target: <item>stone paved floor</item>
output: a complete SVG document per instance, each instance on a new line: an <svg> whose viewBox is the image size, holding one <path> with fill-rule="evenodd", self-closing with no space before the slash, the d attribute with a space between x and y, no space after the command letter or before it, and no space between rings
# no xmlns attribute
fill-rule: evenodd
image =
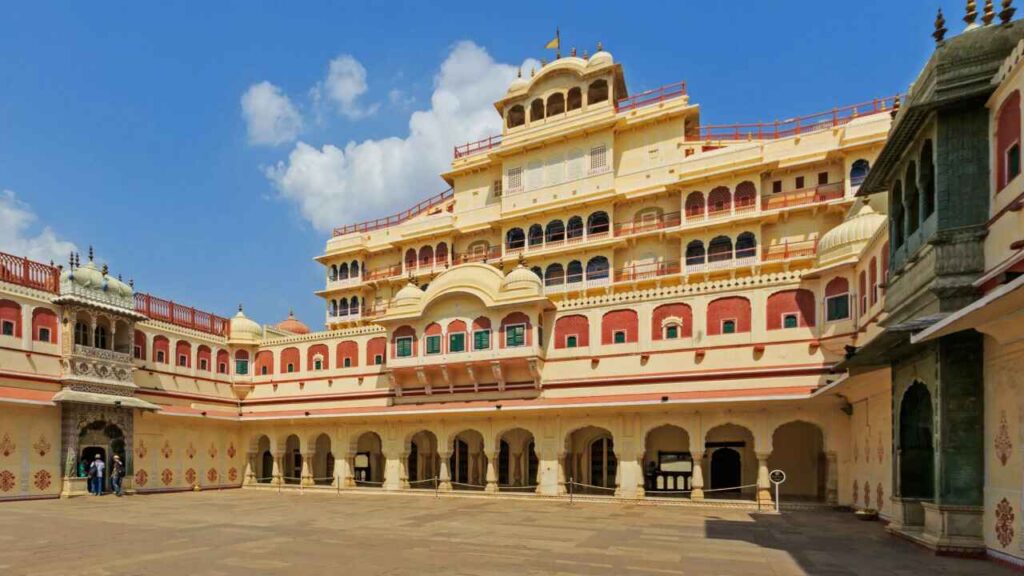
<svg viewBox="0 0 1024 576"><path fill-rule="evenodd" d="M939 558L884 533L881 524L856 521L848 512L795 512L777 516L752 514L745 511L588 503L456 498L369 494L307 494L237 490L152 496L88 498L0 504L0 575L104 576L109 575L181 576L365 574L523 575L546 574L615 575L632 574L744 575L1011 574L1009 570L988 561Z"/></svg>

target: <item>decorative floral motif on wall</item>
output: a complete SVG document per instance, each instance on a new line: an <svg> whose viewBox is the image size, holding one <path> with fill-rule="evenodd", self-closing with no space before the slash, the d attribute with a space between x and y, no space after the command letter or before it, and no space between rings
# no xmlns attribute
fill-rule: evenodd
<svg viewBox="0 0 1024 576"><path fill-rule="evenodd" d="M15 477L13 473L7 470L2 470L4 471L0 471L0 492L7 492L13 490L15 486Z"/></svg>
<svg viewBox="0 0 1024 576"><path fill-rule="evenodd" d="M227 452L228 457L233 459L234 458L236 454L236 450L234 446L233 447L233 442L231 442L228 447Z"/></svg>
<svg viewBox="0 0 1024 576"><path fill-rule="evenodd" d="M144 459L148 453L148 449L145 444L144 440L140 439L139 444L136 450L137 457L140 459Z"/></svg>
<svg viewBox="0 0 1024 576"><path fill-rule="evenodd" d="M855 437L854 442L853 453L854 461L855 463L859 461L859 453L860 453L858 440Z"/></svg>
<svg viewBox="0 0 1024 576"><path fill-rule="evenodd" d="M195 485L197 475L195 470L192 468L188 468L185 473L185 479L188 485Z"/></svg>
<svg viewBox="0 0 1024 576"><path fill-rule="evenodd" d="M165 442L161 450L161 452L165 459L169 459L173 453L173 450L169 442L169 440L165 440Z"/></svg>
<svg viewBox="0 0 1024 576"><path fill-rule="evenodd" d="M196 450L192 442L189 442L189 444L186 450L186 454L189 459L193 459L196 453Z"/></svg>
<svg viewBox="0 0 1024 576"><path fill-rule="evenodd" d="M884 505L884 490L883 485L880 481L876 487L876 505L880 511Z"/></svg>
<svg viewBox="0 0 1024 576"><path fill-rule="evenodd" d="M36 488L41 491L45 491L51 486L52 480L52 476L50 472L46 470L38 470L33 476L33 483Z"/></svg>
<svg viewBox="0 0 1024 576"><path fill-rule="evenodd" d="M853 496L852 500L854 505L857 505L859 502L859 485L855 480L853 483Z"/></svg>
<svg viewBox="0 0 1024 576"><path fill-rule="evenodd" d="M1006 498L1003 498L996 507L996 516L995 533L1000 544L1005 548L1012 542L1014 535L1014 527L1013 529L1015 515L1011 505Z"/></svg>
<svg viewBox="0 0 1024 576"><path fill-rule="evenodd" d="M228 478L230 482L234 482L237 480L238 474L236 468L233 467L228 470Z"/></svg>
<svg viewBox="0 0 1024 576"><path fill-rule="evenodd" d="M210 483L214 483L217 482L219 476L218 471L214 468L210 468L207 473L207 478Z"/></svg>
<svg viewBox="0 0 1024 576"><path fill-rule="evenodd" d="M870 451L871 444L869 435L866 435L865 439L864 448L864 455L865 463L870 463Z"/></svg>
<svg viewBox="0 0 1024 576"><path fill-rule="evenodd" d="M208 450L208 454L211 459L217 458L216 457L218 452L216 447L212 442Z"/></svg>
<svg viewBox="0 0 1024 576"><path fill-rule="evenodd" d="M134 479L136 487L143 487L147 484L148 480L148 474L145 469L141 469L136 472Z"/></svg>
<svg viewBox="0 0 1024 576"><path fill-rule="evenodd" d="M38 440L33 444L33 448L40 457L44 456L49 452L52 447L51 443L41 434Z"/></svg>
<svg viewBox="0 0 1024 576"><path fill-rule="evenodd" d="M871 507L871 503L870 484L867 480L864 483L864 505L867 509Z"/></svg>
<svg viewBox="0 0 1024 576"><path fill-rule="evenodd" d="M8 433L4 433L3 437L0 440L0 452L3 456L8 457L16 451L16 445L11 439Z"/></svg>
<svg viewBox="0 0 1024 576"><path fill-rule="evenodd" d="M1006 410L1001 410L1000 421L997 433L994 440L995 451L998 459L1003 467L1008 463L1012 450L1012 443L1008 429Z"/></svg>
<svg viewBox="0 0 1024 576"><path fill-rule="evenodd" d="M885 458L885 448L883 438L880 432L877 447L878 462L883 465Z"/></svg>
<svg viewBox="0 0 1024 576"><path fill-rule="evenodd" d="M165 486L169 486L173 482L174 476L173 471L169 469L164 469L161 474L161 478L162 482Z"/></svg>

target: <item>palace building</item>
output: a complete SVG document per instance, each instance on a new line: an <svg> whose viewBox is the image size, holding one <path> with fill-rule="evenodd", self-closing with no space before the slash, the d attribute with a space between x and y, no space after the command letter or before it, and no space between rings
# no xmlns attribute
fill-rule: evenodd
<svg viewBox="0 0 1024 576"><path fill-rule="evenodd" d="M502 134L454 148L445 191L393 216L338 227L317 259L325 271L323 330L312 330L292 315L278 324L259 324L240 311L229 319L135 291L88 255L58 267L4 254L0 259L0 500L72 496L86 492L78 462L122 453L135 493L265 486L334 490L467 490L633 499L745 500L769 506L774 497L768 471L784 470L781 500L878 511L893 532L941 551L1024 558L1020 386L1024 253L1020 154L1023 27L1006 2L998 23L990 11L949 40L938 21L935 52L907 93L783 121L737 125L707 125L683 83L630 94L623 66L606 50L562 57L519 75L495 104Z"/></svg>

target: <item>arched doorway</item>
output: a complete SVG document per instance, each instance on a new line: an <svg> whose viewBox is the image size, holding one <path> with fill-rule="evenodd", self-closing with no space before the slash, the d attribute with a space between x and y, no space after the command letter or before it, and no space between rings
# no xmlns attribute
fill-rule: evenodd
<svg viewBox="0 0 1024 576"><path fill-rule="evenodd" d="M334 480L334 458L332 452L331 439L327 434L323 433L316 437L314 458L311 464L314 484L321 485L331 485Z"/></svg>
<svg viewBox="0 0 1024 576"><path fill-rule="evenodd" d="M374 432L365 432L358 437L355 443L352 470L354 481L357 486L368 487L382 487L384 482L384 463L382 451L382 444L380 436Z"/></svg>
<svg viewBox="0 0 1024 576"><path fill-rule="evenodd" d="M126 445L124 431L118 426L103 420L96 420L83 427L79 433L79 457L87 469L97 457L104 462L106 472L104 474L101 490L106 491L110 489L110 473L113 456L118 455L123 463L127 464Z"/></svg>
<svg viewBox="0 0 1024 576"><path fill-rule="evenodd" d="M270 447L270 438L264 435L259 438L257 442L257 450L258 458L256 464L256 469L254 472L256 482L261 483L270 483L273 479L273 456Z"/></svg>
<svg viewBox="0 0 1024 576"><path fill-rule="evenodd" d="M768 460L768 470L782 469L786 476L786 481L779 486L779 494L790 500L825 501L825 478L827 471L827 461L824 454L824 442L822 430L816 425L805 421L793 421L778 427L773 434L772 452Z"/></svg>
<svg viewBox="0 0 1024 576"><path fill-rule="evenodd" d="M436 435L428 430L421 430L410 437L408 448L408 458L406 464L406 470L410 488L417 489L433 489L438 477L439 461Z"/></svg>
<svg viewBox="0 0 1024 576"><path fill-rule="evenodd" d="M593 426L588 426L574 431L567 436L566 455L566 481L575 483L571 488L575 492L605 495L613 495L618 485L617 480L618 464L612 434L606 429Z"/></svg>
<svg viewBox="0 0 1024 576"><path fill-rule="evenodd" d="M284 469L282 470L283 482L287 484L300 484L302 473L302 463L301 444L298 435L291 435L287 437L285 444L285 452L283 460L283 465Z"/></svg>
<svg viewBox="0 0 1024 576"><path fill-rule="evenodd" d="M900 405L899 440L899 461L900 497L929 500L934 498L934 457L933 434L933 414L930 394L926 386L920 382L915 382L905 392Z"/></svg>
<svg viewBox="0 0 1024 576"><path fill-rule="evenodd" d="M481 490L485 489L486 458L483 448L483 437L481 433L475 430L465 430L454 437L452 445L452 451L449 462L452 480L452 488L458 490Z"/></svg>
<svg viewBox="0 0 1024 576"><path fill-rule="evenodd" d="M757 460L755 455L753 434L745 427L734 424L724 424L712 428L706 433L705 448L705 456L708 460L705 469L706 479L705 498L735 498L740 496L753 498L756 494Z"/></svg>
<svg viewBox="0 0 1024 576"><path fill-rule="evenodd" d="M742 470L740 453L736 449L725 447L714 449L711 455L711 488L720 490L737 487L734 492L739 492L738 488L742 482ZM732 490L725 490L722 492L732 492Z"/></svg>
<svg viewBox="0 0 1024 576"><path fill-rule="evenodd" d="M527 492L535 490L537 486L537 476L539 461L535 451L534 438L532 433L522 428L516 428L502 433L499 438L499 449L497 466L498 482L499 491L516 492Z"/></svg>
<svg viewBox="0 0 1024 576"><path fill-rule="evenodd" d="M645 449L643 462L644 488L646 492L658 495L682 497L687 496L683 492L691 489L691 483L693 464L690 450L688 433L680 427L667 424L651 429L647 434L645 440Z"/></svg>

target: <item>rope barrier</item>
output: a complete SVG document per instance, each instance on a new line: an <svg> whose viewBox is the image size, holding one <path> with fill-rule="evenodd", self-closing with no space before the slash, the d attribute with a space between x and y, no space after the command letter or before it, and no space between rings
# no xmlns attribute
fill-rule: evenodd
<svg viewBox="0 0 1024 576"><path fill-rule="evenodd" d="M465 483L453 481L450 482L453 486L457 485L462 486L473 488L485 489L487 485L481 485Z"/></svg>

